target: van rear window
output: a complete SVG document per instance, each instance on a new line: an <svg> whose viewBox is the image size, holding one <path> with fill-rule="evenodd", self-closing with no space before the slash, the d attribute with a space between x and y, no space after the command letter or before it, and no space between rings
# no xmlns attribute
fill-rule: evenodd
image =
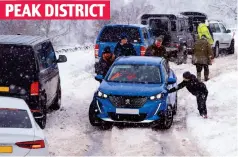
<svg viewBox="0 0 238 157"><path fill-rule="evenodd" d="M128 41L132 43L141 43L140 32L139 34L139 29L134 27L122 27L118 26L116 27L112 26L114 27L105 27L102 32L100 38L99 36L99 41L102 42L118 42L122 33L125 33L128 37Z"/></svg>
<svg viewBox="0 0 238 157"><path fill-rule="evenodd" d="M34 53L32 47L28 46L18 45L4 44L0 44L0 71L1 81L4 82L19 83L20 80L27 79L29 80L31 76L35 73L36 67L36 63L34 57Z"/></svg>

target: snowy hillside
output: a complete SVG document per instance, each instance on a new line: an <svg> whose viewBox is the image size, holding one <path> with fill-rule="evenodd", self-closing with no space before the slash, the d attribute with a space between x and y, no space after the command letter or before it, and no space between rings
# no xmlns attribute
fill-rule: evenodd
<svg viewBox="0 0 238 157"><path fill-rule="evenodd" d="M94 92L100 84L94 80L93 62L94 62L93 50L79 51L69 53L65 53L68 58L68 63L60 65L60 74L62 79L63 99L63 108L59 111L49 114L48 119L47 127L45 131L49 141L51 154L59 156L102 155L108 155L112 156L119 155L131 156L140 155L157 155L183 156L187 155L191 156L214 155L234 155L235 151L237 152L236 145L237 134L236 113L236 98L237 89L236 82L237 78L236 59L234 55L217 59L211 69L211 80L207 84L209 91L209 95L207 104L209 119L204 120L197 115L196 102L195 98L188 93L186 89L181 90L179 93L178 113L175 118L172 128L166 131L155 131L150 128L132 128L128 127L124 128L113 127L112 130L104 131L99 130L91 126L88 119L88 109ZM195 73L195 67L190 64L185 64L178 66L172 63L171 65L180 81L184 70L189 70ZM231 93L227 98L228 92Z"/></svg>

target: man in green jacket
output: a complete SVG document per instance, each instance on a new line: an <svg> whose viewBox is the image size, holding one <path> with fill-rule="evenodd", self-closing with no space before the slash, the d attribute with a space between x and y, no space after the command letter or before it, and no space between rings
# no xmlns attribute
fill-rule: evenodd
<svg viewBox="0 0 238 157"><path fill-rule="evenodd" d="M207 81L209 80L209 65L213 64L212 63L213 56L212 49L210 44L207 40L206 36L204 35L200 38L202 39L198 39L195 44L194 47L193 63L194 64L196 65L197 73L197 77L200 82L201 80L201 72L204 67L204 80Z"/></svg>

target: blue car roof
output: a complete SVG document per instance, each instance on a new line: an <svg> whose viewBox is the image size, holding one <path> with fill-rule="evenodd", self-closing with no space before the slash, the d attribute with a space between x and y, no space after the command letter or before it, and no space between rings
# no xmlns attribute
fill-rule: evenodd
<svg viewBox="0 0 238 157"><path fill-rule="evenodd" d="M123 24L125 25L121 24L109 24L104 26L118 27L133 27L142 28L146 28L149 26L137 24L131 24L127 25Z"/></svg>
<svg viewBox="0 0 238 157"><path fill-rule="evenodd" d="M159 57L143 56L130 56L128 57L121 57L114 62L114 64L139 64L140 66L140 64L144 65L142 64L154 65L159 66L163 60L163 58Z"/></svg>

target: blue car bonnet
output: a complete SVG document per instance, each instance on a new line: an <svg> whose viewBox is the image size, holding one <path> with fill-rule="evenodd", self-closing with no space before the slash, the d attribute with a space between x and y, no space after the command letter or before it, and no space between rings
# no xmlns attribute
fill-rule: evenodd
<svg viewBox="0 0 238 157"><path fill-rule="evenodd" d="M99 88L99 92L100 91L108 95L112 95L129 96L152 96L161 93L163 90L163 84L148 84L130 83L125 83L111 82L107 82L104 80L101 84Z"/></svg>

